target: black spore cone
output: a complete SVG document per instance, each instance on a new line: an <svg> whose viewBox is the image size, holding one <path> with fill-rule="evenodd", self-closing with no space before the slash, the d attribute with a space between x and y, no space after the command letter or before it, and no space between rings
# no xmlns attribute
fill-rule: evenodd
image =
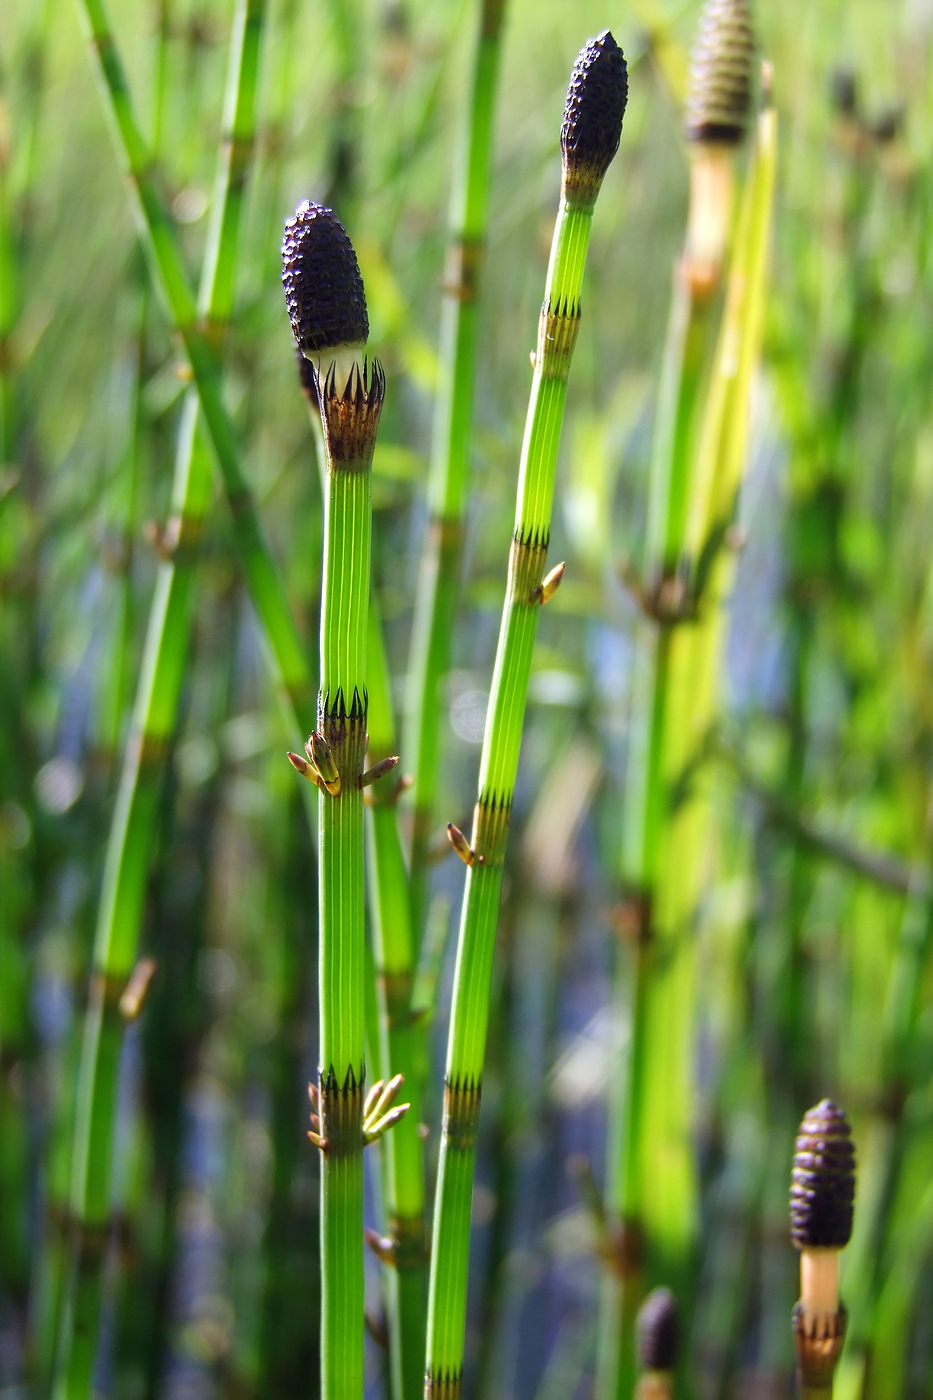
<svg viewBox="0 0 933 1400"><path fill-rule="evenodd" d="M701 16L696 42L691 56L685 117L685 134L689 141L736 145L743 140L751 107L755 42L748 0L708 0Z"/></svg>
<svg viewBox="0 0 933 1400"><path fill-rule="evenodd" d="M824 1099L806 1113L800 1125L795 1145L790 1196L791 1234L796 1248L842 1248L849 1242L852 1229L855 1186L855 1151L849 1123L843 1111L829 1099Z"/></svg>
<svg viewBox="0 0 933 1400"><path fill-rule="evenodd" d="M639 1368L644 1371L673 1371L676 1366L679 1334L677 1302L673 1293L667 1287L658 1287L650 1292L639 1310L637 1321L637 1343Z"/></svg>
<svg viewBox="0 0 933 1400"><path fill-rule="evenodd" d="M619 146L628 93L627 68L623 53L610 31L606 31L586 43L577 57L569 83L561 132L561 142L566 184L592 185L595 194Z"/></svg>
<svg viewBox="0 0 933 1400"><path fill-rule="evenodd" d="M296 343L304 355L313 355L342 345L363 343L368 339L369 327L363 284L355 251L343 226L332 210L305 200L286 223L282 247L284 287L287 307Z"/></svg>

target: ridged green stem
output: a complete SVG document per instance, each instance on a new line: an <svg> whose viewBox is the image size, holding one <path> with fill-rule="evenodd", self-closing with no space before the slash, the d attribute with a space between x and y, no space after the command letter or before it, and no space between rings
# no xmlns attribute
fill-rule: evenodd
<svg viewBox="0 0 933 1400"><path fill-rule="evenodd" d="M404 749L407 766L414 776L413 795L414 806L410 868L413 928L417 944L423 933L428 876L428 859L435 817L442 711L440 694L443 677L449 668L459 590L465 513L472 472L472 420L476 373L479 282L488 221L493 122L500 61L505 0L481 0L464 145L453 194L450 239L443 291L440 356L442 377L435 419L428 493L429 521L422 555L413 624L408 711Z"/></svg>
<svg viewBox="0 0 933 1400"><path fill-rule="evenodd" d="M93 957L93 972L83 1038L72 1149L69 1262L55 1366L54 1394L74 1400L90 1395L102 1303L103 1267L110 1228L111 1175L118 1075L124 1028L119 1001L137 954L164 759L174 730L189 637L195 549L211 499L212 467L199 425L199 399L191 390L184 402L173 487L169 551L159 568L132 721L108 845ZM232 40L225 115L227 138L218 174L218 186L198 308L217 342L230 318L242 198L255 124L258 64L265 0L241 0L237 8ZM126 90L112 85L120 75L114 52L97 29L99 58L111 76L107 91L120 100L124 126L132 122Z"/></svg>
<svg viewBox="0 0 933 1400"><path fill-rule="evenodd" d="M710 819L708 781L701 767L703 746L720 702L719 674L724 630L723 606L733 575L733 556L721 544L733 516L748 445L748 402L752 375L759 356L776 151L774 112L768 107L759 120L755 159L746 182L718 347L700 429L683 491L667 497L680 520L669 536L692 545L692 562L707 560L695 618L645 622L627 798L623 874L630 895L631 941L627 956L620 956L618 998L628 996L630 1031L623 1092L611 1104L606 1210L620 1232L614 1267L607 1271L601 1302L598 1393L605 1400L630 1395L634 1376L633 1326L644 1283L683 1284L689 1266L697 1212L691 1141L694 968L691 927L700 893Z"/></svg>
<svg viewBox="0 0 933 1400"><path fill-rule="evenodd" d="M521 457L516 514L507 585L485 731L471 841L473 859L467 873L461 918L446 1065L444 1109L429 1290L428 1337L425 1395L450 1400L459 1393L462 1373L472 1190L491 975L504 860L550 528L556 462L571 359L579 323L581 287L594 206L564 201L561 207L554 236L539 330L533 382Z"/></svg>
<svg viewBox="0 0 933 1400"><path fill-rule="evenodd" d="M391 776L369 787L368 836L372 931L380 1018L381 1076L405 1075L401 1098L411 1104L409 1111L382 1139L385 1158L385 1212L393 1259L386 1266L390 1372L393 1400L418 1400L423 1384L426 1314L426 1251L423 1147L420 1132L422 1114L416 1039L418 1031L412 1020L412 993L415 969L408 881L398 822L397 804L398 788ZM379 614L373 604L370 610L368 668L369 690L369 763L375 763L397 752L388 669Z"/></svg>
<svg viewBox="0 0 933 1400"><path fill-rule="evenodd" d="M362 1400L364 1386L363 1123L365 1030L365 974L364 811L361 782L367 730L366 673L371 541L371 473L372 441L365 459L344 460L328 451L325 503L324 559L320 641L321 686L318 705L318 730L329 749L341 783L335 796L321 788L319 800L319 996L320 1018L319 1106L321 1122L321 1384L323 1400Z"/></svg>

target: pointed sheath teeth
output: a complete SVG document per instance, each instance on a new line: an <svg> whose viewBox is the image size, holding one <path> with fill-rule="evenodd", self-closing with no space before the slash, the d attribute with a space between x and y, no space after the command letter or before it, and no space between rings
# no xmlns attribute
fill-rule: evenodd
<svg viewBox="0 0 933 1400"><path fill-rule="evenodd" d="M673 1371L676 1366L679 1334L677 1301L671 1290L665 1287L657 1287L649 1294L640 1308L637 1318L637 1343L639 1366L642 1371L665 1372Z"/></svg>
<svg viewBox="0 0 933 1400"><path fill-rule="evenodd" d="M282 247L283 279L287 307L296 343L303 354L309 358L344 345L364 344L368 338L369 324L362 280L355 252L345 229L332 210L305 200L286 223Z"/></svg>
<svg viewBox="0 0 933 1400"><path fill-rule="evenodd" d="M607 170L618 149L628 94L627 69L623 52L607 29L596 38L588 41L581 50L573 69L568 89L560 140L563 160L563 197L568 203L591 204L595 199Z"/></svg>
<svg viewBox="0 0 933 1400"><path fill-rule="evenodd" d="M800 1250L843 1248L849 1241L852 1229L855 1186L855 1152L848 1120L842 1110L829 1099L825 1099L806 1113L800 1125L795 1145L790 1198L791 1232L794 1245Z"/></svg>
<svg viewBox="0 0 933 1400"><path fill-rule="evenodd" d="M755 43L748 0L708 0L700 19L697 39L691 56L685 117L685 135L688 142L735 145L741 142L746 130L751 104Z"/></svg>
<svg viewBox="0 0 933 1400"><path fill-rule="evenodd" d="M332 363L323 383L319 383L319 404L330 467L357 469L370 466L385 395L385 375L379 360L365 358L362 363L352 362L346 381L338 371L336 363Z"/></svg>

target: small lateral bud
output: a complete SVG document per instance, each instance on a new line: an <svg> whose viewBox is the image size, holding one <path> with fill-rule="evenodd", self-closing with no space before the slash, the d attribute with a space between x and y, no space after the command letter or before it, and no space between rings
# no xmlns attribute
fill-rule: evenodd
<svg viewBox="0 0 933 1400"><path fill-rule="evenodd" d="M333 796L339 795L341 788L341 777L329 745L323 735L318 731L314 731L306 744L306 752L326 789Z"/></svg>
<svg viewBox="0 0 933 1400"><path fill-rule="evenodd" d="M551 570L542 581L538 591L540 603L544 605L551 600L559 587L565 572L565 562L562 561Z"/></svg>
<svg viewBox="0 0 933 1400"><path fill-rule="evenodd" d="M748 0L707 0L700 21L697 38L691 57L685 118L685 135L689 142L736 145L743 139L750 114L755 43Z"/></svg>
<svg viewBox="0 0 933 1400"><path fill-rule="evenodd" d="M366 1227L364 1234L366 1244L377 1258L383 1263L391 1266L395 1264L395 1243L390 1237L381 1236L377 1231Z"/></svg>
<svg viewBox="0 0 933 1400"><path fill-rule="evenodd" d="M623 53L610 31L606 30L596 38L588 41L581 50L573 68L568 89L561 133L561 146L563 161L563 198L569 203L589 205L594 201L610 164L618 150L628 95L627 69Z"/></svg>
<svg viewBox="0 0 933 1400"><path fill-rule="evenodd" d="M800 1125L795 1145L790 1196L791 1230L793 1242L797 1249L841 1249L849 1242L852 1229L855 1186L855 1152L849 1123L843 1111L829 1099L825 1099L806 1113Z"/></svg>
<svg viewBox="0 0 933 1400"><path fill-rule="evenodd" d="M453 849L467 866L472 866L475 862L475 853L461 830L454 823L449 823L447 829L448 838Z"/></svg>
<svg viewBox="0 0 933 1400"><path fill-rule="evenodd" d="M362 280L355 252L344 227L332 210L305 200L286 223L282 248L283 278L287 307L296 343L303 354L309 358L344 345L365 344L369 332L368 317Z"/></svg>
<svg viewBox="0 0 933 1400"><path fill-rule="evenodd" d="M361 778L361 786L365 788L378 780L396 767L399 761L399 756L390 756L381 760L363 774Z"/></svg>
<svg viewBox="0 0 933 1400"><path fill-rule="evenodd" d="M319 779L318 775L311 764L303 757L293 752L289 751L286 756L294 768L303 776L315 784L319 784Z"/></svg>
<svg viewBox="0 0 933 1400"><path fill-rule="evenodd" d="M677 1301L671 1290L665 1287L659 1287L650 1292L639 1310L636 1325L639 1366L642 1371L671 1372L676 1368L679 1334Z"/></svg>
<svg viewBox="0 0 933 1400"><path fill-rule="evenodd" d="M150 956L141 958L136 964L119 1001L119 1011L124 1021L131 1022L138 1017L144 1005L157 969L157 961Z"/></svg>

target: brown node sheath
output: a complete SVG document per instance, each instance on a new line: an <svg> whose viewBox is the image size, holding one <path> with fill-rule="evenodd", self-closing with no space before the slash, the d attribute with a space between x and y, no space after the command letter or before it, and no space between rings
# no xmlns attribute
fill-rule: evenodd
<svg viewBox="0 0 933 1400"><path fill-rule="evenodd" d="M483 241L475 237L457 239L449 248L442 290L448 295L464 303L475 302L477 294L479 273L483 254Z"/></svg>
<svg viewBox="0 0 933 1400"><path fill-rule="evenodd" d="M377 975L382 986L386 1009L387 1024L391 1028L401 1028L411 1023L411 1014L412 974L407 970L397 971L386 969L379 969Z"/></svg>
<svg viewBox="0 0 933 1400"><path fill-rule="evenodd" d="M462 1081L445 1079L443 1102L442 1132L450 1148L454 1150L468 1151L475 1147L482 1088L481 1080L470 1077Z"/></svg>
<svg viewBox="0 0 933 1400"><path fill-rule="evenodd" d="M390 1215L389 1220L389 1227L393 1245L393 1262L399 1270L419 1268L424 1265L427 1255L423 1216Z"/></svg>
<svg viewBox="0 0 933 1400"><path fill-rule="evenodd" d="M360 1152L363 1144L361 1125L364 1095L364 1069L361 1064L358 1075L350 1066L341 1085L333 1065L319 1073L318 1109L321 1125L322 1147L330 1157L347 1156Z"/></svg>
<svg viewBox="0 0 933 1400"><path fill-rule="evenodd" d="M792 1313L792 1323L800 1384L799 1389L824 1390L830 1394L835 1369L844 1343L847 1318L845 1309L841 1304L837 1313L828 1318L821 1319L822 1324L818 1332L808 1330L806 1323L806 1309L799 1302Z"/></svg>
<svg viewBox="0 0 933 1400"><path fill-rule="evenodd" d="M441 1371L436 1373L425 1371L424 1400L459 1400L462 1386L462 1368L455 1371Z"/></svg>
<svg viewBox="0 0 933 1400"><path fill-rule="evenodd" d="M565 380L568 376L579 329L581 312L579 302L569 303L565 300L559 300L555 306L545 303L540 314L538 340L534 361L536 369L544 379Z"/></svg>
<svg viewBox="0 0 933 1400"><path fill-rule="evenodd" d="M549 538L549 532L534 530L527 534L522 530L514 532L510 548L508 586L509 597L516 604L536 605L540 600L540 584L546 560Z"/></svg>
<svg viewBox="0 0 933 1400"><path fill-rule="evenodd" d="M318 697L318 729L326 741L341 778L343 789L359 787L364 763L366 743L366 721L368 698L364 687L362 694L356 686L348 711L342 688L338 688L332 700L329 692Z"/></svg>
<svg viewBox="0 0 933 1400"><path fill-rule="evenodd" d="M368 470L371 465L376 436L384 400L386 383L384 371L379 361L366 359L361 366L355 362L343 387L338 384L336 364L331 366L322 384L318 382L318 395L329 470Z"/></svg>
<svg viewBox="0 0 933 1400"><path fill-rule="evenodd" d="M485 867L499 867L504 863L511 813L511 798L488 790L484 790L474 808L472 843L477 863Z"/></svg>

